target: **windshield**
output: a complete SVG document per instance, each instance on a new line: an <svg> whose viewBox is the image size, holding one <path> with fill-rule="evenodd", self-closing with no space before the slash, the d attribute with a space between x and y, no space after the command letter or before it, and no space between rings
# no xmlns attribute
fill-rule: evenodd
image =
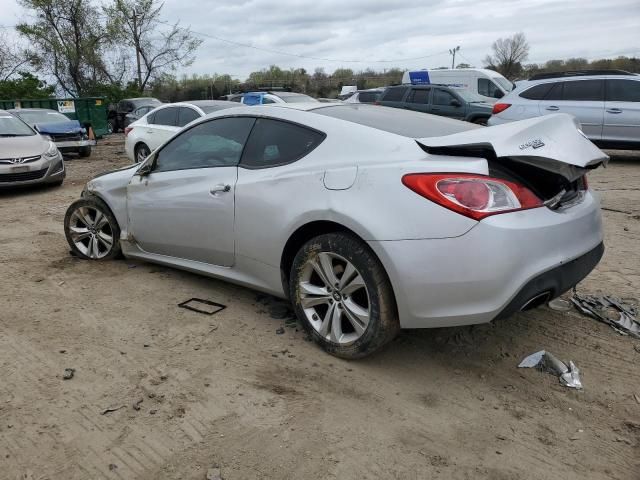
<svg viewBox="0 0 640 480"><path fill-rule="evenodd" d="M27 125L23 122L13 116L4 114L0 114L0 137L29 136L35 135L35 132Z"/></svg>
<svg viewBox="0 0 640 480"><path fill-rule="evenodd" d="M492 80L494 81L507 92L510 92L513 88L513 84L509 81L506 79L502 77L493 77Z"/></svg>
<svg viewBox="0 0 640 480"><path fill-rule="evenodd" d="M26 122L31 125L41 123L57 123L68 122L71 120L63 114L53 111L42 110L44 111L20 111L15 113Z"/></svg>
<svg viewBox="0 0 640 480"><path fill-rule="evenodd" d="M461 97L467 102L469 103L478 102L486 102L486 100L481 96L473 92L468 91L464 90L456 90L456 93Z"/></svg>
<svg viewBox="0 0 640 480"><path fill-rule="evenodd" d="M301 103L312 102L316 102L318 101L314 98L306 95L301 94L299 95L293 95L281 96L282 100L286 103Z"/></svg>

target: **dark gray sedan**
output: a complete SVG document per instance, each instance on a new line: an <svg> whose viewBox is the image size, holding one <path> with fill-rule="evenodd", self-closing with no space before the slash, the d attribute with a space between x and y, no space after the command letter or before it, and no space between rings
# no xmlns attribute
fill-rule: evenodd
<svg viewBox="0 0 640 480"><path fill-rule="evenodd" d="M20 119L3 110L0 110L0 188L44 183L61 185L66 175L65 168L62 156L55 144L47 137L41 135Z"/></svg>

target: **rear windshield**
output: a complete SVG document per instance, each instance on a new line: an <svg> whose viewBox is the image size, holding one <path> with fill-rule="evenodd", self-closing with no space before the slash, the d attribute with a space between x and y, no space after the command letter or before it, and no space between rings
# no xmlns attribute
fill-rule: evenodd
<svg viewBox="0 0 640 480"><path fill-rule="evenodd" d="M382 91L370 91L368 92L360 92L358 98L359 102L364 103L373 103L378 100L382 93Z"/></svg>
<svg viewBox="0 0 640 480"><path fill-rule="evenodd" d="M199 105L199 108L206 114L233 107L237 107L237 105L211 105L205 106Z"/></svg>
<svg viewBox="0 0 640 480"><path fill-rule="evenodd" d="M31 125L41 123L57 123L68 122L71 120L63 114L53 111L20 111L15 113L27 123Z"/></svg>
<svg viewBox="0 0 640 480"><path fill-rule="evenodd" d="M13 116L5 114L0 114L0 137L30 136L35 135L35 132L27 125L24 122Z"/></svg>
<svg viewBox="0 0 640 480"><path fill-rule="evenodd" d="M312 102L316 102L318 101L314 98L306 95L301 94L299 95L281 95L280 98L286 103L301 103Z"/></svg>
<svg viewBox="0 0 640 480"><path fill-rule="evenodd" d="M456 93L461 97L467 102L469 103L482 102L486 102L486 100L481 96L473 92L466 90L456 90Z"/></svg>
<svg viewBox="0 0 640 480"><path fill-rule="evenodd" d="M476 128L484 128L473 124L439 116L429 115L423 113L389 107L364 104L345 104L322 107L311 111L315 113L363 125L391 133L413 138L420 138L440 136L456 133Z"/></svg>

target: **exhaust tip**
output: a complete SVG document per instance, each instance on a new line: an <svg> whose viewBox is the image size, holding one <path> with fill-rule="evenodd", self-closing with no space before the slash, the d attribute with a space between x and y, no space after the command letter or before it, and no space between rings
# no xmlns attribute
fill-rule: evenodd
<svg viewBox="0 0 640 480"><path fill-rule="evenodd" d="M538 307L548 302L551 298L551 291L545 291L531 298L526 302L524 303L520 309L520 311L525 311L533 309Z"/></svg>

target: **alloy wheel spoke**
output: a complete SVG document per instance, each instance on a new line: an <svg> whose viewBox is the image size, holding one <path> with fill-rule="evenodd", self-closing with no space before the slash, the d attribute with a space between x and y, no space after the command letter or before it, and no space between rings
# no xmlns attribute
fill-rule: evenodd
<svg viewBox="0 0 640 480"><path fill-rule="evenodd" d="M342 314L342 310L336 306L332 312L330 340L336 343L340 343L343 334L342 329L341 318Z"/></svg>
<svg viewBox="0 0 640 480"><path fill-rule="evenodd" d="M330 295L326 288L315 285L308 282L299 282L301 304L303 308L308 308L329 303Z"/></svg>
<svg viewBox="0 0 640 480"><path fill-rule="evenodd" d="M322 320L321 324L317 332L324 337L328 336L331 329L332 320L334 313L337 309L335 302L329 306L325 315Z"/></svg>
<svg viewBox="0 0 640 480"><path fill-rule="evenodd" d="M74 242L78 242L87 238L91 236L91 234L88 229L89 228L81 227L76 227L70 226L69 229L72 238Z"/></svg>
<svg viewBox="0 0 640 480"><path fill-rule="evenodd" d="M93 226L93 223L90 218L86 212L86 210L84 207L80 208L74 212L74 217L82 223L87 227L89 227Z"/></svg>
<svg viewBox="0 0 640 480"><path fill-rule="evenodd" d="M96 229L100 229L106 225L107 223L108 225L108 219L100 210L96 210L96 216L94 221L95 227Z"/></svg>
<svg viewBox="0 0 640 480"><path fill-rule="evenodd" d="M330 254L325 252L322 252L317 255L318 261L318 265L322 272L323 279L327 284L327 286L332 287L336 286L338 284L338 280L335 274L332 261L332 258Z"/></svg>
<svg viewBox="0 0 640 480"><path fill-rule="evenodd" d="M364 280L360 274L356 271L354 276L349 280L341 290L342 294L346 295L350 295L359 289L365 287Z"/></svg>
<svg viewBox="0 0 640 480"><path fill-rule="evenodd" d="M346 262L345 269L340 279L339 283L339 287L342 291L345 287L350 281L354 275L358 273L354 266L350 262Z"/></svg>
<svg viewBox="0 0 640 480"><path fill-rule="evenodd" d="M113 244L113 237L101 231L97 233L96 238L106 247L108 251L110 250Z"/></svg>
<svg viewBox="0 0 640 480"><path fill-rule="evenodd" d="M364 332L369 322L370 317L369 312L357 304L351 299L348 299L343 302L344 307L345 315L356 331L360 335Z"/></svg>

